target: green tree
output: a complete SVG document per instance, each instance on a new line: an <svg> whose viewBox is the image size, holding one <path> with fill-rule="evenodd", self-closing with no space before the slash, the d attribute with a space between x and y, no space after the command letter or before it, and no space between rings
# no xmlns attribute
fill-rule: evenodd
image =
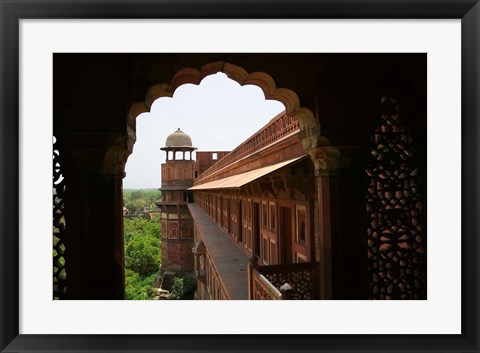
<svg viewBox="0 0 480 353"><path fill-rule="evenodd" d="M154 237L158 239L158 247L160 247L160 230L161 226L159 222L148 221L144 219L139 217L129 218L124 219L124 230L125 246L129 244L127 244L134 236L138 236L144 234Z"/></svg>
<svg viewBox="0 0 480 353"><path fill-rule="evenodd" d="M139 275L146 276L159 269L160 261L160 252L158 239L155 238L148 235L140 235L132 238L125 248L125 267L138 273Z"/></svg>
<svg viewBox="0 0 480 353"><path fill-rule="evenodd" d="M159 190L153 189L146 189L142 190L123 190L124 203L125 207L131 212L141 211L143 208L152 209L156 209L157 207L155 203L160 197L161 193Z"/></svg>
<svg viewBox="0 0 480 353"><path fill-rule="evenodd" d="M143 199L137 199L129 201L125 204L125 207L131 212L135 212L140 211L145 207L145 200Z"/></svg>
<svg viewBox="0 0 480 353"><path fill-rule="evenodd" d="M130 199L133 200L137 200L142 198L144 193L143 192L139 190L137 190L133 191L130 195Z"/></svg>
<svg viewBox="0 0 480 353"><path fill-rule="evenodd" d="M125 217L124 221L125 264L125 290L127 299L138 300L151 299L153 296L151 289L158 272L161 259L160 250L160 223L153 221L148 221L141 218L137 217L130 219Z"/></svg>
<svg viewBox="0 0 480 353"><path fill-rule="evenodd" d="M125 269L125 281L126 285L125 288L126 298L130 300L145 300L152 299L154 295L152 289L152 285L156 277L156 273L153 273L152 275L144 277L141 276L137 273L129 269Z"/></svg>
<svg viewBox="0 0 480 353"><path fill-rule="evenodd" d="M186 298L187 294L189 294L193 293L196 288L196 282L193 278L189 277L175 277L174 279L174 283L172 287L170 299L175 300L181 300Z"/></svg>
<svg viewBox="0 0 480 353"><path fill-rule="evenodd" d="M131 219L125 219L125 228L124 232L125 244L125 267L132 270L143 276L147 275L154 271L158 270L160 263L160 224L157 222L150 222L141 218L135 218Z"/></svg>

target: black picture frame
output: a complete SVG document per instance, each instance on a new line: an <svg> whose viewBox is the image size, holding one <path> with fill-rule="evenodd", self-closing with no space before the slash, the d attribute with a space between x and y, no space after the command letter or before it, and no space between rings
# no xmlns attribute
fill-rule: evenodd
<svg viewBox="0 0 480 353"><path fill-rule="evenodd" d="M238 1L234 0L179 0L175 1L139 0L90 1L86 0L28 0L24 1L0 0L1 39L0 44L1 64L0 129L0 352L237 352L340 352L479 352L479 243L478 239L479 165L479 54L480 6L477 0L335 0L313 0L309 1L279 0ZM245 336L229 335L19 335L19 328L19 130L19 20L26 18L35 19L120 18L300 18L424 18L461 19L462 71L462 226L462 335L249 335Z"/></svg>

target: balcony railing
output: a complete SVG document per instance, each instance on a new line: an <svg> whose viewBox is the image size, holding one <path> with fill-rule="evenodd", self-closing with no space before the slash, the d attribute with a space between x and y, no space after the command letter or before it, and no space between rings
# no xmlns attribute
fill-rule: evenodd
<svg viewBox="0 0 480 353"><path fill-rule="evenodd" d="M319 299L320 294L319 285L319 262L300 263L283 265L259 266L255 256L249 261L249 299L254 300L306 300Z"/></svg>
<svg viewBox="0 0 480 353"><path fill-rule="evenodd" d="M214 180L219 177L215 177L215 173L236 161L237 161L289 135L299 131L299 121L283 112L274 118L257 132L246 140L232 151L219 160L219 161L209 168L196 179L196 184L203 183Z"/></svg>

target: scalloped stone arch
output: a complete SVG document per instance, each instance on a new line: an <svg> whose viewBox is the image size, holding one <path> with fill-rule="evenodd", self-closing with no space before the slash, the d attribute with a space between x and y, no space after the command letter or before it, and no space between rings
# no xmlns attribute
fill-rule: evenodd
<svg viewBox="0 0 480 353"><path fill-rule="evenodd" d="M174 74L170 83L164 83L153 85L147 90L144 102L137 102L132 105L129 111L128 119L129 131L129 141L133 144L135 141L135 121L138 115L142 113L149 112L154 101L159 98L164 97L172 97L176 89L183 84L192 84L199 85L202 80L207 76L221 72L227 75L227 77L235 81L241 85L254 85L262 89L265 99L280 101L285 107L286 113L296 119L299 123L302 139L302 144L305 151L311 156L315 166L316 174L319 165L316 160L318 157L317 149L328 146L330 150L335 147L331 147L328 139L321 135L320 126L317 122L311 110L301 106L298 96L294 91L287 88L277 88L275 81L269 74L262 72L255 72L249 73L242 67L223 61L219 61L203 65L200 70L188 67L180 69Z"/></svg>

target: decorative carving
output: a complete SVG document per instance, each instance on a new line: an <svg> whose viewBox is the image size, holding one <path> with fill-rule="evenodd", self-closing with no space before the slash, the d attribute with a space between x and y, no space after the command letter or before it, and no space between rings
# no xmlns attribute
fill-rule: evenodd
<svg viewBox="0 0 480 353"><path fill-rule="evenodd" d="M305 184L297 184L295 189L294 190L295 200L307 201L306 195L305 188Z"/></svg>
<svg viewBox="0 0 480 353"><path fill-rule="evenodd" d="M340 150L338 148L331 146L325 146L307 150L310 156L314 165L314 172L315 176L321 176L330 175L338 172L341 168L345 167L348 163L348 161L342 157Z"/></svg>
<svg viewBox="0 0 480 353"><path fill-rule="evenodd" d="M251 186L252 194L257 196L261 195L262 191L261 187L259 182L253 182L255 183L251 183Z"/></svg>
<svg viewBox="0 0 480 353"><path fill-rule="evenodd" d="M124 177L125 175L124 168L125 170L125 164L129 155L133 152L133 141L127 136L121 136L116 139L113 144L108 150L105 155L100 173L104 175L111 175L120 176Z"/></svg>
<svg viewBox="0 0 480 353"><path fill-rule="evenodd" d="M192 221L183 221L181 224L181 238L185 239L189 238L193 238L193 226Z"/></svg>
<svg viewBox="0 0 480 353"><path fill-rule="evenodd" d="M276 196L279 192L279 191L283 190L283 184L282 180L279 177L271 176L270 175L269 179L271 183L271 187L274 195Z"/></svg>
<svg viewBox="0 0 480 353"><path fill-rule="evenodd" d="M162 237L166 238L167 236L167 222L166 220L162 220L161 223L161 233Z"/></svg>
<svg viewBox="0 0 480 353"><path fill-rule="evenodd" d="M264 274L267 279L277 288L280 289L285 283L289 283L293 289L290 295L290 298L296 300L309 300L316 299L315 282L315 273L313 268L300 268L296 269L292 269L288 271Z"/></svg>
<svg viewBox="0 0 480 353"><path fill-rule="evenodd" d="M270 179L266 179L264 180L259 182L259 187L260 191L263 196L268 197L270 193L273 197L274 193Z"/></svg>
<svg viewBox="0 0 480 353"><path fill-rule="evenodd" d="M258 277L255 277L253 283L253 299L256 300L277 300L281 298L276 296L262 283Z"/></svg>
<svg viewBox="0 0 480 353"><path fill-rule="evenodd" d="M370 298L375 299L426 299L426 261L423 230L421 222L422 204L419 188L418 170L413 159L414 153L411 136L401 121L396 100L384 97L382 101L383 107L386 111L381 117L381 124L376 128L373 138L373 145L366 171L368 183L367 190L367 212L369 219L369 223L367 231L368 243L368 261Z"/></svg>
<svg viewBox="0 0 480 353"><path fill-rule="evenodd" d="M62 171L62 166L60 152L56 138L54 136L53 153L53 299L65 299L67 289L66 284L66 269L65 265L66 261L65 254L65 247L66 225L64 213L65 203L65 180Z"/></svg>
<svg viewBox="0 0 480 353"><path fill-rule="evenodd" d="M170 237L168 238L173 239L178 239L179 237L179 233L178 235L179 229L178 222L169 222L169 227Z"/></svg>
<svg viewBox="0 0 480 353"><path fill-rule="evenodd" d="M289 198L293 198L293 186L290 180L285 174L280 174L282 175L279 175L283 183L283 190L284 190L288 193L289 197Z"/></svg>
<svg viewBox="0 0 480 353"><path fill-rule="evenodd" d="M287 112L292 112L300 107L299 99L294 91L284 88L277 88L275 82L271 76L266 73L260 72L249 73L241 67L224 61L219 61L203 65L200 70L192 68L183 68L176 72L169 84L165 83L155 85L149 88L146 94L146 99L145 103L147 107L151 107L152 103L157 99L161 97L172 97L175 90L180 86L187 83L198 85L204 77L219 72L223 72L231 79L237 82L241 85L255 85L261 88L264 94L266 99L273 99L282 102L285 106ZM136 103L139 108L135 109L131 109L133 115L136 111L143 112L141 102Z"/></svg>
<svg viewBox="0 0 480 353"><path fill-rule="evenodd" d="M253 299L281 299L304 300L319 299L319 266L318 262L309 262L284 265L259 266L254 260L250 259L250 264L249 268L253 281ZM288 284L288 295L285 299L277 296L281 293L281 288ZM260 279L263 274L265 283Z"/></svg>

